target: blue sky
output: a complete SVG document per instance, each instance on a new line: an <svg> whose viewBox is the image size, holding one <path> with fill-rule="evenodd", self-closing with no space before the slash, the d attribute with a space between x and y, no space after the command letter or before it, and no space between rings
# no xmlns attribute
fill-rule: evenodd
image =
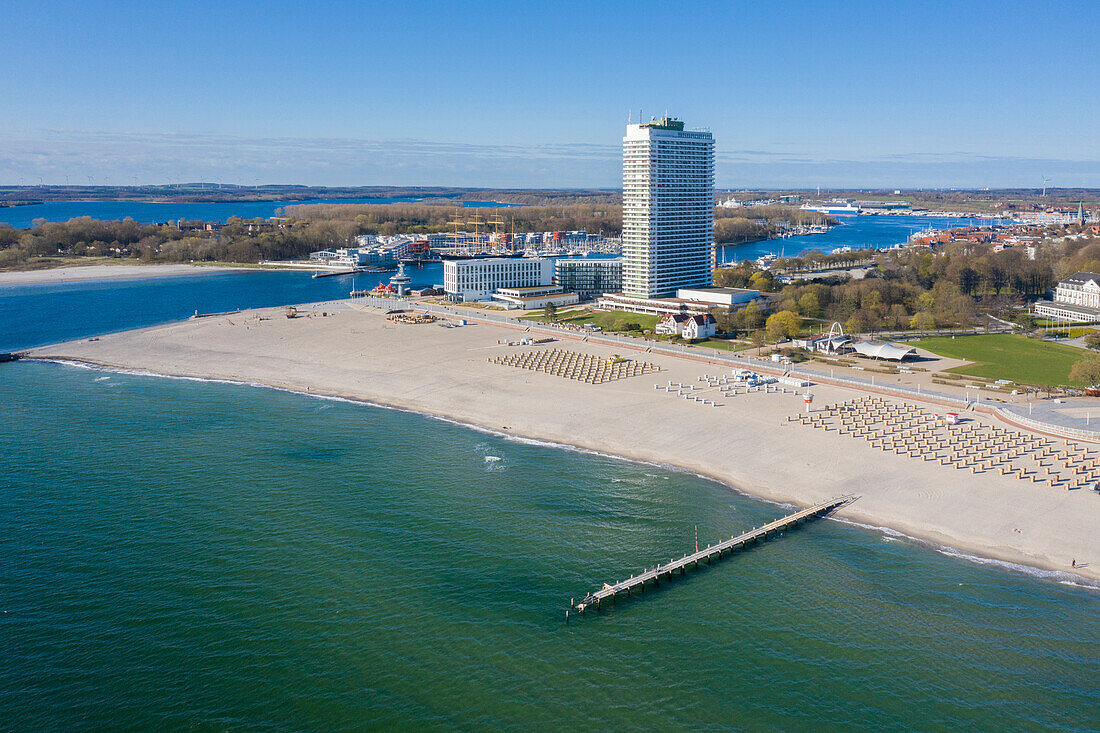
<svg viewBox="0 0 1100 733"><path fill-rule="evenodd" d="M719 187L909 186L1040 186L1045 175L1057 186L1100 186L1100 63L1095 2L810 3L656 2L425 3L409 2L16 2L0 0L0 183L152 183L172 180L347 185L445 185L529 187L618 187L619 147L627 117L669 112L716 134Z"/></svg>

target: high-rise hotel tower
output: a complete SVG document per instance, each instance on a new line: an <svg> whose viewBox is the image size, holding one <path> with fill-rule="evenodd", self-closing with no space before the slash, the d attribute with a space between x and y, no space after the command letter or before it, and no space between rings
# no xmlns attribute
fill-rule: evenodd
<svg viewBox="0 0 1100 733"><path fill-rule="evenodd" d="M673 296L678 288L709 287L713 281L714 247L713 211L714 142L710 131L685 131L684 122L666 117L645 123L628 125L623 144L623 295L648 298Z"/></svg>

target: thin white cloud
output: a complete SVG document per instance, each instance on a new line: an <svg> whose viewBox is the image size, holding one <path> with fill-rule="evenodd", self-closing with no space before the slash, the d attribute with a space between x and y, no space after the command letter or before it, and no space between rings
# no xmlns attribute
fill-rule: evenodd
<svg viewBox="0 0 1100 733"><path fill-rule="evenodd" d="M225 135L166 132L159 133L68 129L42 130L0 136L0 183L83 183L120 184L199 180L244 183L298 183L314 185L399 185L556 188L577 187L618 187L620 180L620 144L562 143L525 145L401 140L372 140L337 138L248 138ZM1062 186L1100 186L1100 162L1002 157L966 152L904 152L861 159L822 159L804 151L743 149L723 150L719 141L716 182L719 187L922 186L990 187L1040 185L1043 175Z"/></svg>

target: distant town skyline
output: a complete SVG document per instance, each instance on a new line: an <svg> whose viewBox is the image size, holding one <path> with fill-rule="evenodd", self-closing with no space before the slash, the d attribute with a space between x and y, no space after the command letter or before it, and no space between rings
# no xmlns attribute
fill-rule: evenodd
<svg viewBox="0 0 1100 733"><path fill-rule="evenodd" d="M1081 1L1040 7L1030 3L786 4L781 8L760 5L635 3L445 6L429 3L333 3L302 9L285 1L161 6L134 3L0 2L0 61L9 72L0 78L0 94L11 103L0 108L0 184L141 184L187 181L257 184L619 188L621 181L619 138L627 119L672 114L710 128L717 139L716 187L1041 187L1100 187L1100 140L1094 135L1100 104L1093 90L1100 66L1090 38L1094 5Z"/></svg>

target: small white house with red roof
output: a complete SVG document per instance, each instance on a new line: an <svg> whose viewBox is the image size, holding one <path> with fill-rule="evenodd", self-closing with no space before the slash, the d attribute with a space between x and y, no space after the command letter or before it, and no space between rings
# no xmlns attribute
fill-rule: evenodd
<svg viewBox="0 0 1100 733"><path fill-rule="evenodd" d="M658 323L655 330L659 334L680 336L686 340L696 340L711 337L716 333L716 320L711 314L691 315L683 313L665 315Z"/></svg>
<svg viewBox="0 0 1100 733"><path fill-rule="evenodd" d="M674 314L667 314L660 319L655 328L657 334L681 336L686 321L691 317L685 313L678 313Z"/></svg>
<svg viewBox="0 0 1100 733"><path fill-rule="evenodd" d="M708 338L715 335L716 331L716 320L710 313L702 315L697 315L689 316L682 329L681 336L686 340L695 340Z"/></svg>

